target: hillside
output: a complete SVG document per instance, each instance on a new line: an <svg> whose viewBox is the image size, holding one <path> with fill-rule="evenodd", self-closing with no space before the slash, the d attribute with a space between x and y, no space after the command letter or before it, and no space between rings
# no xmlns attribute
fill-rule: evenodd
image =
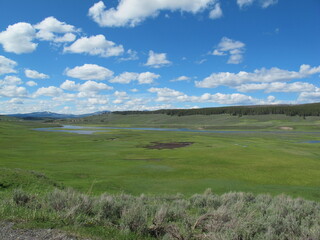
<svg viewBox="0 0 320 240"><path fill-rule="evenodd" d="M25 183L10 190L4 191L0 188L0 232L6 231L14 234L17 238L32 235L32 239L45 239L37 236L45 234L48 239L58 239L50 236L58 234L57 230L48 229L60 229L75 234L81 238L74 237L68 238L63 232L64 239L111 239L166 239L171 240L178 239L182 240L211 239L275 239L279 240L290 239L294 240L303 239L320 239L320 202L307 201L300 198L296 199L283 195L273 197L269 195L254 195L250 193L232 192L219 195L212 193L209 188L202 194L195 194L190 197L186 197L181 194L171 195L145 195L135 196L127 194L104 194L96 196L80 193L71 189L58 190L50 188L36 194L32 191L32 187L41 189L42 181L38 181L27 189ZM50 182L44 175L26 171L18 170L26 178L25 181L30 183L34 181L34 176L43 178ZM7 169L1 169L0 177L6 176L13 183L17 172ZM21 222L18 226L29 229L27 230L7 229L13 224L1 224L1 221L8 221ZM42 230L29 230L31 228L46 228Z"/></svg>

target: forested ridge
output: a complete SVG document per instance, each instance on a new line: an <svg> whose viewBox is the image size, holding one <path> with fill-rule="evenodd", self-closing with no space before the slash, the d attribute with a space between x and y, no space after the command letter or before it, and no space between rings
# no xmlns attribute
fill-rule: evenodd
<svg viewBox="0 0 320 240"><path fill-rule="evenodd" d="M313 104L290 105L265 105L243 106L217 107L211 108L184 109L164 109L153 111L116 111L112 113L115 113L124 115L139 114L165 114L173 116L201 115L226 114L238 116L247 115L255 115L278 114L284 114L288 116L320 116L320 103L311 103Z"/></svg>

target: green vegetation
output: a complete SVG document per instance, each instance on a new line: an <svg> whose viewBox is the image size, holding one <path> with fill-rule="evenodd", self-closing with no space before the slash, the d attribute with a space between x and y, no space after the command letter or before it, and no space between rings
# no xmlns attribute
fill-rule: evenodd
<svg viewBox="0 0 320 240"><path fill-rule="evenodd" d="M226 114L242 116L243 115L255 115L278 114L284 114L288 116L320 116L320 103L311 103L313 104L290 105L268 105L242 106L220 107L211 108L189 109L168 109L145 112L147 111L128 111L114 112L116 113L125 115L138 114L165 114L173 116L202 115Z"/></svg>
<svg viewBox="0 0 320 240"><path fill-rule="evenodd" d="M129 194L174 194L179 192L188 196L201 192L207 188L212 188L216 194L221 194L231 191L240 191L257 193L269 193L273 195L285 193L295 197L300 197L320 201L320 179L319 175L320 165L319 159L320 153L318 144L302 143L309 140L320 140L319 133L319 118L309 117L305 120L298 117L291 117L293 121L264 119L258 117L233 124L238 117L231 116L223 119L221 114L221 119L210 123L206 116L200 117L198 122L207 121L211 128L216 127L243 130L256 125L261 130L268 130L267 132L255 131L246 132L220 133L170 132L129 130L109 130L91 135L84 135L54 132L36 132L32 128L49 125L30 122L4 122L0 124L1 143L0 156L0 166L12 169L17 168L42 172L55 181L83 192L91 191L96 195L104 192L115 193L123 192ZM175 142L193 142L193 144L184 148L158 150L145 148L152 142L166 143ZM302 131L289 131L279 130L279 126L289 126ZM190 118L195 122L195 116L186 116L183 124L188 126ZM113 120L120 124L123 118L118 117L119 121ZM146 122L151 120L144 116Z"/></svg>
<svg viewBox="0 0 320 240"><path fill-rule="evenodd" d="M50 189L35 193L27 184L22 184L21 188L0 192L0 219L20 222L19 227L56 228L71 232L83 237L98 237L94 239L171 239L189 240L204 239L277 239L281 240L316 239L320 239L320 203L299 199L293 199L283 194L273 198L269 195L255 195L248 193L227 193L220 196L212 193L209 189L203 194L195 194L190 197L186 197L180 194L176 195L161 195L156 196L148 195L133 196L126 194L103 194L99 196L92 196L80 193L70 189ZM18 170L20 174L34 178L34 173ZM15 177L16 172L9 171L6 176L10 176ZM1 169L1 172L7 172L9 169Z"/></svg>
<svg viewBox="0 0 320 240"><path fill-rule="evenodd" d="M0 220L19 222L19 227L58 228L86 237L99 237L98 239L297 239L318 239L320 235L319 228L320 202L320 157L319 144L303 143L309 140L320 141L320 116L305 117L280 115L232 116L227 114L211 115L172 116L165 114L141 114L125 115L112 113L80 119L61 120L50 123L32 122L0 117ZM156 127L206 129L215 130L237 130L226 133L145 131L124 129L110 129L90 135L58 132L38 132L33 128L58 126L62 123L76 123L88 126ZM166 143L160 146L166 146L170 143L187 143L184 147L173 149L147 149L153 143ZM208 188L213 189L214 193L197 194ZM252 192L250 193L229 193L231 192ZM315 201L303 200L299 197Z"/></svg>

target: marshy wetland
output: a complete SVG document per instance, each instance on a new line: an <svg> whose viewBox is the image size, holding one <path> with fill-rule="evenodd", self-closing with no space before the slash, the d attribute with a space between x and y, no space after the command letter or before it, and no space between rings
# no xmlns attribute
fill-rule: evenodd
<svg viewBox="0 0 320 240"><path fill-rule="evenodd" d="M1 122L1 153L0 167L29 169L42 172L51 178L73 188L85 192L89 190L96 194L105 192L116 193L123 192L133 194L157 194L161 193L174 194L178 192L188 195L201 192L208 187L216 193L220 194L231 191L239 191L276 194L285 193L295 197L299 196L314 200L319 200L320 145L315 142L320 140L319 118L314 117L304 120L298 117L278 117L272 119L268 116L250 116L241 118L226 116L197 116L199 125L190 125L190 116L180 118L179 126L175 117L171 117L172 126L166 123L168 116L157 116L151 115L143 118L147 124L143 127L138 123L137 116L128 117L124 125L124 116L109 116L113 118L118 117L117 124L78 124L65 126L30 122ZM151 119L164 122L156 128ZM293 130L283 130L282 126L288 126ZM209 126L203 124L209 122L210 117L213 124ZM87 134L76 134L79 131ZM179 142L181 146L174 148ZM41 129L45 131L34 131Z"/></svg>
<svg viewBox="0 0 320 240"><path fill-rule="evenodd" d="M12 221L22 228L41 228L45 230L28 230L30 234L45 233L51 228L67 231L73 236L79 236L91 239L266 239L317 239L320 235L319 229L320 175L320 117L292 117L276 115L238 117L227 115L177 117L158 114L128 116L108 114L105 121L59 120L50 123L3 118L0 122L0 170L0 218L6 221L2 226L12 226ZM11 229L6 231L19 235L22 231Z"/></svg>

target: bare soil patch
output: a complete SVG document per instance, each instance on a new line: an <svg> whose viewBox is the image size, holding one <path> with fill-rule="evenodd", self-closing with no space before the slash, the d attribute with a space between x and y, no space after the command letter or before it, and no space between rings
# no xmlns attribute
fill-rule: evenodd
<svg viewBox="0 0 320 240"><path fill-rule="evenodd" d="M185 147L189 146L193 144L193 142L177 142L163 143L155 142L151 142L151 145L146 146L146 148L151 149L156 149L160 150L165 149L173 149L178 148Z"/></svg>
<svg viewBox="0 0 320 240"><path fill-rule="evenodd" d="M18 229L14 227L14 223L10 222L0 222L0 239L7 240L80 240L80 239L84 240L88 240L90 239L85 239L70 235L61 231L52 229Z"/></svg>

